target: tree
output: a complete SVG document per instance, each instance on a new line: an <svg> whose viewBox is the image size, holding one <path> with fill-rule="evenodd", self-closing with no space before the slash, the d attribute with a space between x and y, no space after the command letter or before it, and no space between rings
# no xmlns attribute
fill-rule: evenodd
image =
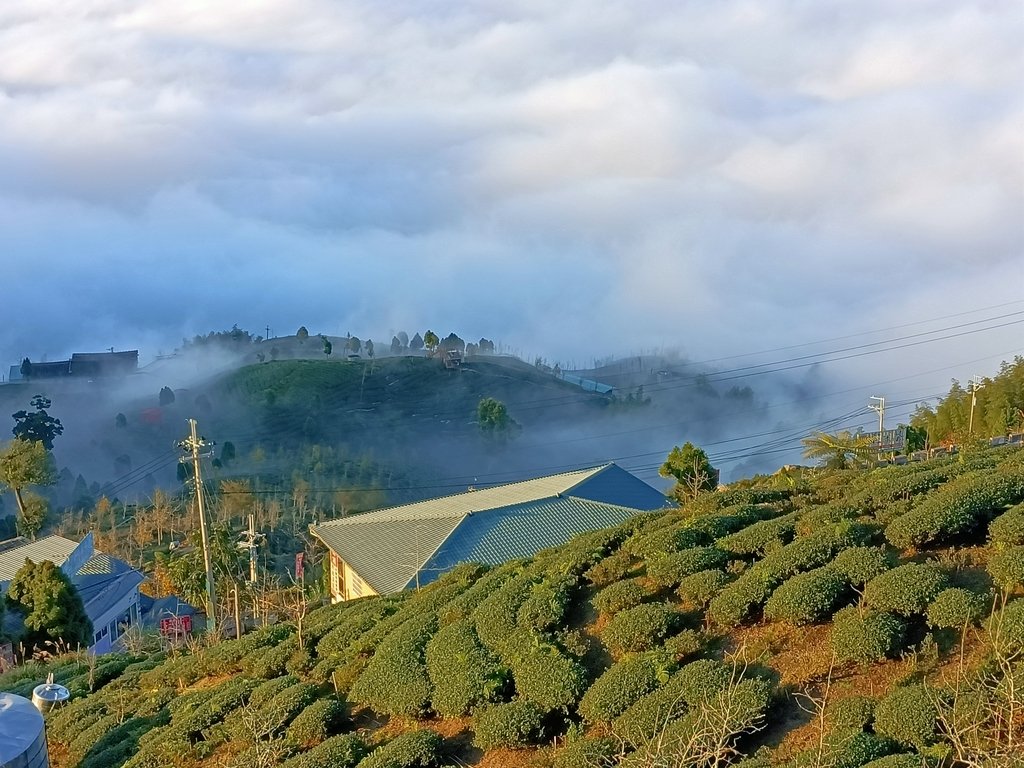
<svg viewBox="0 0 1024 768"><path fill-rule="evenodd" d="M333 351L333 345L331 341L325 335L321 334L320 338L322 342L324 355L329 357Z"/></svg>
<svg viewBox="0 0 1024 768"><path fill-rule="evenodd" d="M717 487L719 472L712 466L706 452L687 441L682 447L673 447L659 471L660 476L674 478L677 484L671 493L680 501L695 499L704 492L712 491Z"/></svg>
<svg viewBox="0 0 1024 768"><path fill-rule="evenodd" d="M31 378L33 366L29 358L27 357L23 359L20 368L20 372L23 378L27 379Z"/></svg>
<svg viewBox="0 0 1024 768"><path fill-rule="evenodd" d="M477 409L477 421L481 429L486 435L494 437L507 435L516 424L510 416L504 403L492 397L480 399Z"/></svg>
<svg viewBox="0 0 1024 768"><path fill-rule="evenodd" d="M829 434L821 432L802 439L804 457L819 460L822 465L828 468L841 469L849 467L852 461L861 461L870 457L877 452L877 445L874 439L844 430L834 434Z"/></svg>
<svg viewBox="0 0 1024 768"><path fill-rule="evenodd" d="M56 473L52 457L40 440L33 441L17 438L9 443L0 453L0 483L10 488L14 494L21 516L26 516L27 512L25 502L22 496L22 490L29 485L48 486L56 483Z"/></svg>
<svg viewBox="0 0 1024 768"><path fill-rule="evenodd" d="M44 527L48 513L48 504L44 498L35 494L25 493L23 500L24 508L17 513L16 526L18 534L34 540L39 531Z"/></svg>
<svg viewBox="0 0 1024 768"><path fill-rule="evenodd" d="M495 350L493 341L487 339L482 337L478 342L478 346L481 354L493 354Z"/></svg>
<svg viewBox="0 0 1024 768"><path fill-rule="evenodd" d="M173 390L167 386L163 386L159 392L159 405L162 407L175 403L175 396Z"/></svg>
<svg viewBox="0 0 1024 768"><path fill-rule="evenodd" d="M439 337L432 330L427 330L423 337L422 342L429 353L433 354L440 342Z"/></svg>
<svg viewBox="0 0 1024 768"><path fill-rule="evenodd" d="M417 332L413 337L408 344L409 349L413 351L418 351L424 347L424 339Z"/></svg>
<svg viewBox="0 0 1024 768"><path fill-rule="evenodd" d="M124 413L118 413L115 418L115 426L119 429L123 429L127 427L127 419Z"/></svg>
<svg viewBox="0 0 1024 768"><path fill-rule="evenodd" d="M397 355L401 353L402 349L402 344L397 336L393 336L390 347L392 355Z"/></svg>
<svg viewBox="0 0 1024 768"><path fill-rule="evenodd" d="M374 349L374 345L372 341L368 339L365 343L364 346L367 356L372 359L375 355Z"/></svg>
<svg viewBox="0 0 1024 768"><path fill-rule="evenodd" d="M62 434L64 430L60 420L49 415L46 409L50 407L52 401L40 394L36 394L29 403L37 410L31 412L24 410L20 410L12 415L16 422L12 432L18 438L29 441L41 441L47 451L52 450L54 438Z"/></svg>
<svg viewBox="0 0 1024 768"><path fill-rule="evenodd" d="M358 337L350 336L347 340L346 345L346 349L349 354L358 354L362 346L362 343Z"/></svg>
<svg viewBox="0 0 1024 768"><path fill-rule="evenodd" d="M15 576L8 589L8 601L23 614L26 633L23 641L28 648L48 642L62 642L72 648L78 646L87 647L92 644L93 628L84 608L81 598L66 575L50 561L35 563L27 558L25 563Z"/></svg>
<svg viewBox="0 0 1024 768"><path fill-rule="evenodd" d="M226 466L236 458L236 449L232 441L226 441L222 447L220 459L223 465Z"/></svg>
<svg viewBox="0 0 1024 768"><path fill-rule="evenodd" d="M441 349L445 351L452 350L464 351L466 346L465 342L453 332L448 335L440 344Z"/></svg>
<svg viewBox="0 0 1024 768"><path fill-rule="evenodd" d="M305 341L309 337L309 333L305 326L300 326L296 333L296 337L299 339L300 343Z"/></svg>

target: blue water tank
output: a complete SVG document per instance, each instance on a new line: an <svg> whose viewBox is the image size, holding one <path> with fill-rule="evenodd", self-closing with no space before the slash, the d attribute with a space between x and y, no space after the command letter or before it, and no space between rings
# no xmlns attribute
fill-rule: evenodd
<svg viewBox="0 0 1024 768"><path fill-rule="evenodd" d="M44 717L28 699L10 693L0 693L0 768L49 768L45 731Z"/></svg>

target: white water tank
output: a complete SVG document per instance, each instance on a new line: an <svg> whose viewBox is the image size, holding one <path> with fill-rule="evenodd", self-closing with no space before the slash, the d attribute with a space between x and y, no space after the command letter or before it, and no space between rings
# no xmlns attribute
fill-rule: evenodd
<svg viewBox="0 0 1024 768"><path fill-rule="evenodd" d="M52 673L47 682L37 686L33 689L32 704L44 715L66 704L70 697L70 692L66 687L52 682Z"/></svg>
<svg viewBox="0 0 1024 768"><path fill-rule="evenodd" d="M6 693L0 693L0 768L49 768L44 721L43 716L29 700L17 695Z"/></svg>

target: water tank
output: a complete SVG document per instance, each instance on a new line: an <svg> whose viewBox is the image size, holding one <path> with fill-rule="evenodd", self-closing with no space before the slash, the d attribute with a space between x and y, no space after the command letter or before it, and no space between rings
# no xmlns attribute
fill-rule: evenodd
<svg viewBox="0 0 1024 768"><path fill-rule="evenodd" d="M0 693L0 768L49 768L44 721L43 716L28 699L12 694Z"/></svg>
<svg viewBox="0 0 1024 768"><path fill-rule="evenodd" d="M37 686L33 690L32 703L39 711L45 715L54 709L62 706L67 702L70 696L69 690L63 686L52 682L52 673L48 682Z"/></svg>

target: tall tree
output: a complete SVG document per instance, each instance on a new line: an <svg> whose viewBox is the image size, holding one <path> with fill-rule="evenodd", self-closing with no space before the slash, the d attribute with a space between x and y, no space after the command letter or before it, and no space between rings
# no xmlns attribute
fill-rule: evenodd
<svg viewBox="0 0 1024 768"><path fill-rule="evenodd" d="M827 468L840 469L847 468L854 462L866 460L877 452L877 444L874 438L856 434L844 430L834 434L820 432L802 439L804 449L803 454L805 458L816 459Z"/></svg>
<svg viewBox="0 0 1024 768"><path fill-rule="evenodd" d="M505 404L494 398L488 397L480 400L477 409L477 422L482 432L490 438L506 439L520 427L511 417Z"/></svg>
<svg viewBox="0 0 1024 768"><path fill-rule="evenodd" d="M52 485L56 482L57 476L52 456L45 447L42 441L17 438L8 443L0 453L0 483L11 489L14 494L21 515L26 516L26 506L21 491L28 485L47 486Z"/></svg>
<svg viewBox="0 0 1024 768"><path fill-rule="evenodd" d="M417 332L413 337L408 344L408 348L413 351L417 351L423 348L424 344L424 340L422 336Z"/></svg>
<svg viewBox="0 0 1024 768"><path fill-rule="evenodd" d="M431 330L427 330L423 337L423 346L432 354L437 348L440 342L439 337Z"/></svg>
<svg viewBox="0 0 1024 768"><path fill-rule="evenodd" d="M29 358L27 357L23 359L20 368L20 372L23 378L27 379L31 378L33 366Z"/></svg>
<svg viewBox="0 0 1024 768"><path fill-rule="evenodd" d="M333 351L333 346L332 342L328 339L326 335L321 334L320 337L323 347L323 351L326 357L330 357Z"/></svg>
<svg viewBox="0 0 1024 768"><path fill-rule="evenodd" d="M296 337L301 341L299 342L304 342L309 337L309 333L305 326L300 326L296 333Z"/></svg>
<svg viewBox="0 0 1024 768"><path fill-rule="evenodd" d="M44 526L48 515L48 503L44 498L35 494L26 493L22 499L23 509L19 510L16 521L16 528L19 535L35 540L38 533Z"/></svg>
<svg viewBox="0 0 1024 768"><path fill-rule="evenodd" d="M160 389L158 397L158 402L161 407L175 403L175 395L172 389L168 386L165 386Z"/></svg>
<svg viewBox="0 0 1024 768"><path fill-rule="evenodd" d="M677 482L672 492L673 496L681 501L692 500L706 492L714 490L717 486L719 471L712 466L706 452L687 441L682 447L673 447L659 471L660 476L674 478Z"/></svg>
<svg viewBox="0 0 1024 768"><path fill-rule="evenodd" d="M40 646L47 642L62 642L72 648L78 646L87 647L92 644L93 630L80 596L66 575L50 561L34 562L27 558L25 563L14 577L8 589L8 598L13 606L23 613L26 632L23 641L27 647Z"/></svg>
<svg viewBox="0 0 1024 768"><path fill-rule="evenodd" d="M16 438L31 441L38 441L42 442L46 450L52 450L54 438L62 434L64 430L60 420L49 415L47 410L51 405L51 401L42 394L37 394L29 401L34 411L21 410L12 414L15 421L15 425L12 431Z"/></svg>
<svg viewBox="0 0 1024 768"><path fill-rule="evenodd" d="M374 346L373 341L368 339L364 344L364 346L367 356L372 359L375 355Z"/></svg>

